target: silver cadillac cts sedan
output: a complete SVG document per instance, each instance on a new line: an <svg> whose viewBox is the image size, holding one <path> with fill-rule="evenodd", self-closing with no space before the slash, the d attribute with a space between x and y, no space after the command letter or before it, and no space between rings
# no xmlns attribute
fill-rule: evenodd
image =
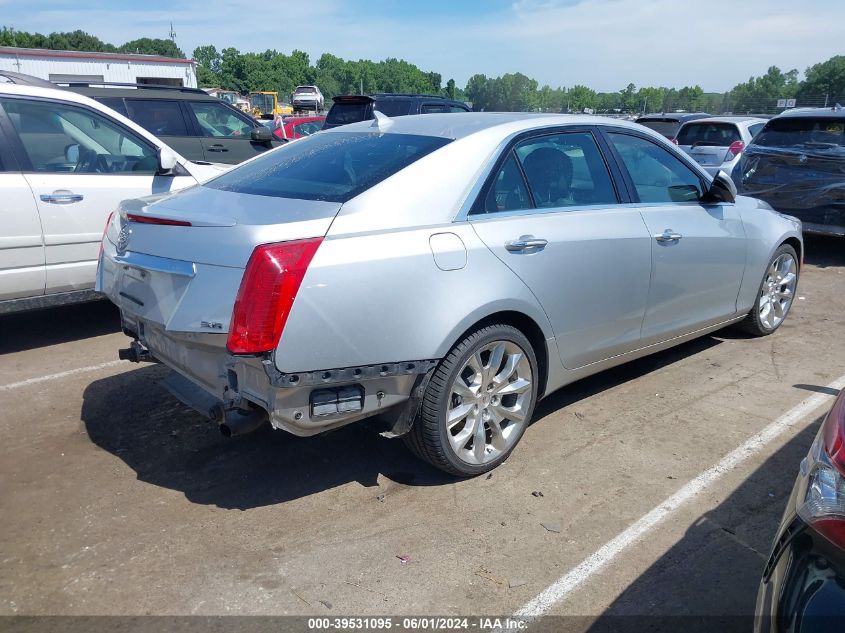
<svg viewBox="0 0 845 633"><path fill-rule="evenodd" d="M525 432L538 399L580 378L738 322L751 335L770 335L784 322L795 295L803 249L800 221L774 212L766 203L739 196L725 173L713 178L665 139L640 126L606 118L559 115L465 113L377 119L326 131L264 154L200 186L171 195L125 202L106 225L96 287L120 307L124 331L134 339L120 357L135 361L159 361L176 371L168 387L181 399L218 422L224 435L242 434L265 424L305 437L375 416L388 436L401 436L417 455L449 473L468 477L491 470L507 458Z"/></svg>

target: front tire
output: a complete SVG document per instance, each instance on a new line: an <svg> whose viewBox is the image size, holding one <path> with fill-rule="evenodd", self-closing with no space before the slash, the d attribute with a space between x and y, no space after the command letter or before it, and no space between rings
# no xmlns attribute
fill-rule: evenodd
<svg viewBox="0 0 845 633"><path fill-rule="evenodd" d="M535 354L529 341L520 331L510 325L494 324L476 330L457 343L436 369L425 391L420 413L410 431L403 439L415 454L445 472L464 477L474 476L490 471L506 460L521 438L530 420L537 398L539 373Z"/></svg>
<svg viewBox="0 0 845 633"><path fill-rule="evenodd" d="M773 333L784 321L794 300L797 288L799 271L797 254L794 248L787 244L782 244L775 252L767 268L757 294L755 305L739 326L744 331L754 336L764 336Z"/></svg>

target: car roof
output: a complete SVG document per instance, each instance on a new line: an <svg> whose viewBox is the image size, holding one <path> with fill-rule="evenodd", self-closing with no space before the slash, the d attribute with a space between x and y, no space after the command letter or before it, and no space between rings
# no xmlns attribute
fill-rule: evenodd
<svg viewBox="0 0 845 633"><path fill-rule="evenodd" d="M325 134L378 131L384 133L407 134L442 137L456 140L478 132L499 127L506 134L517 133L543 127L560 126L597 125L621 127L646 133L665 142L664 137L648 129L630 122L598 116L561 114L519 113L513 112L468 112L464 113L441 113L401 116L391 118L382 115L382 119L367 120L336 127L320 132Z"/></svg>
<svg viewBox="0 0 845 633"><path fill-rule="evenodd" d="M683 122L689 120L711 117L710 113L698 112L694 113L682 112L667 112L663 113L651 113L641 116L636 119L637 122L646 121L676 121Z"/></svg>
<svg viewBox="0 0 845 633"><path fill-rule="evenodd" d="M774 117L775 119L786 118L813 117L814 118L845 118L845 109L841 106L835 106L824 108L796 108L787 110Z"/></svg>
<svg viewBox="0 0 845 633"><path fill-rule="evenodd" d="M747 123L751 124L756 123L764 123L768 120L759 117L749 116L718 116L714 117L711 117L693 120L685 122L685 125L690 124L724 123Z"/></svg>
<svg viewBox="0 0 845 633"><path fill-rule="evenodd" d="M110 97L171 100L222 101L218 98L210 95L201 90L172 88L114 87L82 86L71 85L63 89L94 98Z"/></svg>

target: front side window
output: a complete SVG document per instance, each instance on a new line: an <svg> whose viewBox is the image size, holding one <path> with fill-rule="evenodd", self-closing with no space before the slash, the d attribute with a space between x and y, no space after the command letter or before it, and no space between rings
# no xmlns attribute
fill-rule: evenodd
<svg viewBox="0 0 845 633"><path fill-rule="evenodd" d="M439 137L399 134L357 133L326 133L312 136L267 153L208 182L205 186L216 189L254 195L335 202L345 202L372 187L428 154L449 143L450 139Z"/></svg>
<svg viewBox="0 0 845 633"><path fill-rule="evenodd" d="M149 99L126 99L125 103L129 118L156 136L188 136L186 124L178 101L155 100Z"/></svg>
<svg viewBox="0 0 845 633"><path fill-rule="evenodd" d="M148 174L157 172L158 164L156 148L123 127L99 114L80 107L60 103L11 99L0 100L20 139L34 171L53 173L69 172L84 173L119 173Z"/></svg>
<svg viewBox="0 0 845 633"><path fill-rule="evenodd" d="M666 149L649 140L627 134L609 133L608 137L618 153L632 181L640 201L646 203L679 202L690 202L697 201L704 195L701 180L694 171Z"/></svg>
<svg viewBox="0 0 845 633"><path fill-rule="evenodd" d="M303 136L309 136L321 130L322 128L322 121L310 121L308 122L304 122L293 126L294 133Z"/></svg>
<svg viewBox="0 0 845 633"><path fill-rule="evenodd" d="M423 104L421 107L421 114L436 113L444 113L448 112L447 106L444 104Z"/></svg>
<svg viewBox="0 0 845 633"><path fill-rule="evenodd" d="M252 126L229 108L222 104L205 102L192 102L188 104L196 118L203 135L207 137L244 138L250 138Z"/></svg>

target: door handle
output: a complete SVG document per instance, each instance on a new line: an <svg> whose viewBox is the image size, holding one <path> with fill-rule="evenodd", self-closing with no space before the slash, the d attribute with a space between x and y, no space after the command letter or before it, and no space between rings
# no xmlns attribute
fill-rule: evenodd
<svg viewBox="0 0 845 633"><path fill-rule="evenodd" d="M82 194L76 194L69 191L57 191L51 194L44 194L40 195L41 201L54 204L69 204L82 201L84 197Z"/></svg>
<svg viewBox="0 0 845 633"><path fill-rule="evenodd" d="M537 238L531 235L524 235L516 240L507 241L505 244L505 248L510 252L520 252L531 249L543 249L548 243L547 239Z"/></svg>
<svg viewBox="0 0 845 633"><path fill-rule="evenodd" d="M654 239L659 242L663 243L676 242L683 238L683 235L675 232L670 229L667 229L661 234L654 235Z"/></svg>
<svg viewBox="0 0 845 633"><path fill-rule="evenodd" d="M222 144L215 144L208 147L208 151L217 152L225 152L229 151L227 147L226 149Z"/></svg>

